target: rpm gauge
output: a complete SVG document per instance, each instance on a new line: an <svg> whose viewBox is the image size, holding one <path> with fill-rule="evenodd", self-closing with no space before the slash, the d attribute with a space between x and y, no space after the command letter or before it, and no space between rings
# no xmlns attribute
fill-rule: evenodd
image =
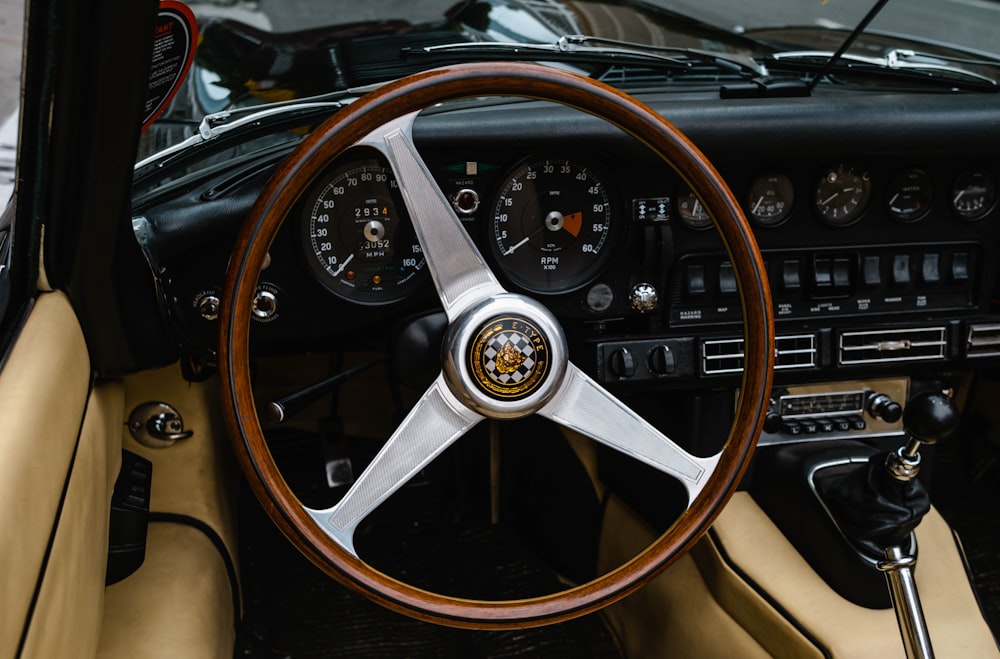
<svg viewBox="0 0 1000 659"><path fill-rule="evenodd" d="M489 243L492 254L504 274L517 285L536 293L560 293L580 287L593 278L609 257L612 227L612 206L608 191L596 174L582 164L568 160L550 159L530 161L519 166L506 177L494 206L489 226Z"/></svg>
<svg viewBox="0 0 1000 659"><path fill-rule="evenodd" d="M310 271L325 288L344 299L363 304L384 304L400 300L413 291L426 278L424 258L401 197L398 184L389 168L376 158L353 159L336 167L319 181L306 198L300 219L300 244Z"/></svg>

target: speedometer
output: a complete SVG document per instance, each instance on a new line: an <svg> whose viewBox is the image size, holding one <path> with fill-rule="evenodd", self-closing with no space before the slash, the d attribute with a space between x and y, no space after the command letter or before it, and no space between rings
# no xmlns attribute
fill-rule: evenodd
<svg viewBox="0 0 1000 659"><path fill-rule="evenodd" d="M335 167L312 188L303 205L300 221L300 245L310 271L325 288L344 299L364 304L385 304L403 299L425 280L425 261L401 197L398 184L389 168L377 158L351 159Z"/></svg>
<svg viewBox="0 0 1000 659"><path fill-rule="evenodd" d="M504 274L517 285L537 293L560 293L580 287L596 276L610 254L613 215L611 199L605 185L591 169L572 160L550 159L525 162L509 174L493 207L489 230L489 242L492 253Z"/></svg>

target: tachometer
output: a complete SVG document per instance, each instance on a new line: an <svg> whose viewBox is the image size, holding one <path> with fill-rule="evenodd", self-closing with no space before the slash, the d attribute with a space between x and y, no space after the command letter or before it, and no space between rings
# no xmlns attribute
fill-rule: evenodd
<svg viewBox="0 0 1000 659"><path fill-rule="evenodd" d="M531 161L517 167L506 179L494 206L490 222L489 244L493 255L502 270L511 281L528 290L541 293L559 293L582 286L594 277L609 257L612 227L612 204L606 187L592 170L577 162L553 159Z"/></svg>
<svg viewBox="0 0 1000 659"><path fill-rule="evenodd" d="M384 304L400 300L412 292L425 278L425 261L401 197L397 182L389 168L376 158L355 159L337 166L314 186L304 202L300 223L300 243L309 269L325 288L344 299L364 304Z"/></svg>

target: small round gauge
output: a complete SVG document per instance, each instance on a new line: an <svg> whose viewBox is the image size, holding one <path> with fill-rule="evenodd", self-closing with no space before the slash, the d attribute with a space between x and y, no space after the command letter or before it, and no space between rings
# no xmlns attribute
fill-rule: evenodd
<svg viewBox="0 0 1000 659"><path fill-rule="evenodd" d="M996 199L996 183L993 174L983 169L970 169L962 173L956 178L952 191L951 206L955 213L963 219L974 220L983 218L994 206Z"/></svg>
<svg viewBox="0 0 1000 659"><path fill-rule="evenodd" d="M897 174L890 182L887 191L887 209L891 216L902 222L916 222L925 216L929 210L933 197L933 188L931 180L927 173L919 169L910 169Z"/></svg>
<svg viewBox="0 0 1000 659"><path fill-rule="evenodd" d="M401 197L398 185L390 169L376 158L353 159L336 167L319 181L306 198L300 218L300 244L310 271L325 288L344 299L363 304L385 304L405 298L426 279L425 261Z"/></svg>
<svg viewBox="0 0 1000 659"><path fill-rule="evenodd" d="M537 293L560 293L580 287L595 277L609 256L612 228L612 205L608 190L595 173L582 164L564 159L531 160L518 166L506 178L495 203L489 227L491 252L505 275L518 286Z"/></svg>
<svg viewBox="0 0 1000 659"><path fill-rule="evenodd" d="M776 226L784 222L789 216L792 210L794 201L794 190L791 180L783 174L765 174L756 178L750 186L747 201L748 212L752 220L759 225L767 227Z"/></svg>
<svg viewBox="0 0 1000 659"><path fill-rule="evenodd" d="M699 199L687 185L681 184L677 191L677 197L676 210L682 222L690 228L699 230L709 228L713 226L711 217Z"/></svg>
<svg viewBox="0 0 1000 659"><path fill-rule="evenodd" d="M838 165L824 171L816 186L815 205L816 210L822 220L831 226L845 226L857 221L866 209L871 195L871 181L869 172L844 165Z"/></svg>

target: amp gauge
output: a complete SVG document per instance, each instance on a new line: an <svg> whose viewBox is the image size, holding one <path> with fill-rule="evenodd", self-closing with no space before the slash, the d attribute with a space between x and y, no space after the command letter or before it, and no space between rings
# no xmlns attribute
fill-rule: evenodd
<svg viewBox="0 0 1000 659"><path fill-rule="evenodd" d="M677 213L684 225L690 228L699 230L711 228L713 225L712 219L700 200L688 186L682 184L678 187L676 208Z"/></svg>

